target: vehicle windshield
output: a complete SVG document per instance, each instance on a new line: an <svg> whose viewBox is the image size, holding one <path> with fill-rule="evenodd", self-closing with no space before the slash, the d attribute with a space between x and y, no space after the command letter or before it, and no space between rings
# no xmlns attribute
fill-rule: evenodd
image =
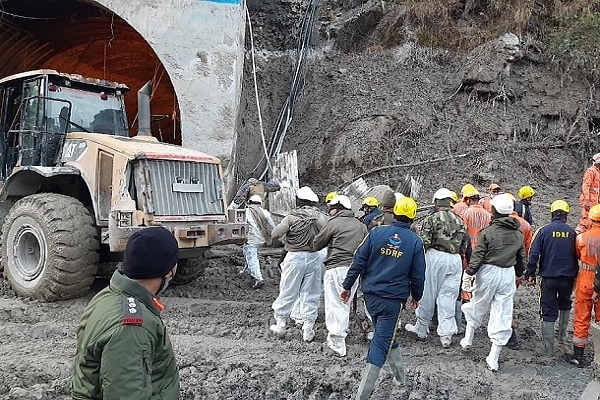
<svg viewBox="0 0 600 400"><path fill-rule="evenodd" d="M55 123L59 132L65 132L62 128L66 127L66 132L73 132L83 131L121 136L128 136L128 130L124 112L122 98L113 94L92 92L70 87L57 87L56 91L48 91L48 98L65 100L72 103L71 114L67 123L68 106L66 102L52 101L47 101L47 117Z"/></svg>

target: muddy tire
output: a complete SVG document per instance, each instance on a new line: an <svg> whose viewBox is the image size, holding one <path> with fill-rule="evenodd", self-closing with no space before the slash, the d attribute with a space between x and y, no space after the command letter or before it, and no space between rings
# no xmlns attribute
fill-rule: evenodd
<svg viewBox="0 0 600 400"><path fill-rule="evenodd" d="M29 195L20 200L10 209L2 229L1 252L5 275L13 289L19 296L35 298L42 301L53 301L79 297L88 291L94 280L97 268L99 241L93 218L89 211L76 199L68 196L50 193Z"/></svg>
<svg viewBox="0 0 600 400"><path fill-rule="evenodd" d="M183 259L179 259L178 262L177 271L171 283L174 285L181 285L188 284L197 279L201 277L204 273L208 265L208 261L202 256L196 257Z"/></svg>

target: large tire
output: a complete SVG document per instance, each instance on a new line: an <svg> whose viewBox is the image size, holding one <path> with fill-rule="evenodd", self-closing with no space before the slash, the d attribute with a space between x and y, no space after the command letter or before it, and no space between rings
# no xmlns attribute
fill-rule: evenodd
<svg viewBox="0 0 600 400"><path fill-rule="evenodd" d="M208 261L202 256L199 257L187 258L178 260L178 264L176 274L173 278L171 284L174 285L181 285L188 284L197 279L201 277L204 273L208 265Z"/></svg>
<svg viewBox="0 0 600 400"><path fill-rule="evenodd" d="M43 193L28 196L20 200L10 209L2 229L2 261L5 275L13 289L19 296L35 298L47 302L79 297L88 291L95 278L97 267L99 243L98 234L92 215L77 199L68 196L51 193Z"/></svg>

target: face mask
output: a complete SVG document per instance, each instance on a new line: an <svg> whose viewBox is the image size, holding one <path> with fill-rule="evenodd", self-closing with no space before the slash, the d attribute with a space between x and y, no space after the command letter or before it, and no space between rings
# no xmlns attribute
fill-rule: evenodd
<svg viewBox="0 0 600 400"><path fill-rule="evenodd" d="M172 279L172 277L167 279L166 277L163 277L159 288L155 295L158 297L160 297L164 292L169 285Z"/></svg>

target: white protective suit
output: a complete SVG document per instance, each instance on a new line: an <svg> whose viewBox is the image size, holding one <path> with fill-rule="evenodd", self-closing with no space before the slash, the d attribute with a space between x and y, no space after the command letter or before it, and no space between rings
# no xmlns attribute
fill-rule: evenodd
<svg viewBox="0 0 600 400"><path fill-rule="evenodd" d="M516 289L514 267L504 268L484 263L475 275L475 279L472 294L472 299L461 307L468 325L475 329L479 327L488 311L490 312L487 330L490 339L493 345L500 346L506 345L512 333L513 300ZM466 343L469 347L472 343Z"/></svg>
<svg viewBox="0 0 600 400"><path fill-rule="evenodd" d="M263 280L258 257L258 247L265 243L265 238L260 228L254 218L251 212L247 212L246 215L248 226L247 242L243 245L243 251L250 275L259 282ZM264 216L266 221L269 226L269 230L273 229L275 225L270 213L261 207L256 207Z"/></svg>
<svg viewBox="0 0 600 400"><path fill-rule="evenodd" d="M350 267L338 267L329 269L325 272L323 290L324 288L324 296L325 312L326 318L325 322L328 333L327 340L328 346L342 357L346 355L346 349L345 340L349 324L350 302L343 304L339 298L340 294L343 289L342 284ZM350 299L354 298L358 285L358 279L352 287L351 292Z"/></svg>
<svg viewBox="0 0 600 400"><path fill-rule="evenodd" d="M417 319L415 326L420 336L424 336L428 333L429 321L432 320L436 306L438 313L438 321L437 334L441 337L447 337L457 334L457 326L455 318L455 303L458 296L460 286L462 269L462 262L460 254L453 254L430 248L425 254L426 265L425 276L425 285L423 295L415 312Z"/></svg>
<svg viewBox="0 0 600 400"><path fill-rule="evenodd" d="M297 321L301 321L312 326L317 318L323 284L323 258L321 253L317 252L301 252L288 252L281 264L281 269L280 292L272 307L277 324L285 326L285 322L290 315L294 305L297 301L298 309Z"/></svg>

